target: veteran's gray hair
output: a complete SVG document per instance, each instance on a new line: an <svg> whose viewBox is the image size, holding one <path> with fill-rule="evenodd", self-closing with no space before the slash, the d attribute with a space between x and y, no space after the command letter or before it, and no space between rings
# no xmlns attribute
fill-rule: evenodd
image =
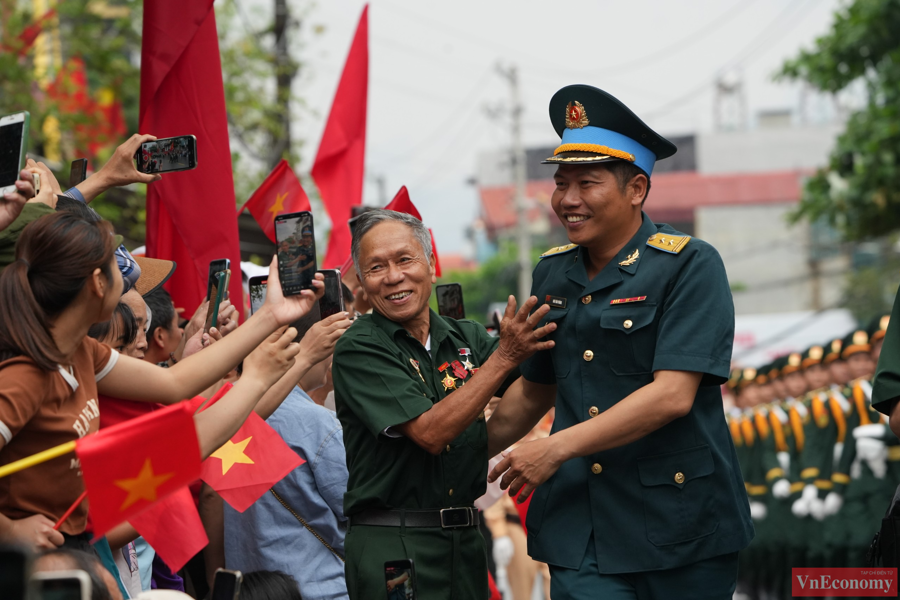
<svg viewBox="0 0 900 600"><path fill-rule="evenodd" d="M381 223L391 221L403 223L409 227L422 248L426 261L430 262L432 250L431 234L420 220L408 214L384 209L374 209L366 212L358 217L355 225L351 248L352 260L361 282L362 274L359 262L360 247L363 238L372 228Z"/></svg>

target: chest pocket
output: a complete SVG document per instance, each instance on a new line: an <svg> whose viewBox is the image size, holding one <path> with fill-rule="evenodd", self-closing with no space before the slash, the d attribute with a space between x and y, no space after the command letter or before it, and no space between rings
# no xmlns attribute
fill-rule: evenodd
<svg viewBox="0 0 900 600"><path fill-rule="evenodd" d="M606 309L600 315L600 325L603 331L603 347L611 368L618 375L628 375L648 373L651 369L656 345L656 329L653 325L657 308L655 304L642 304L634 306L623 306Z"/></svg>
<svg viewBox="0 0 900 600"><path fill-rule="evenodd" d="M557 378L566 378L570 370L570 353L566 351L565 340L568 337L565 331L566 323L566 316L569 309L551 308L548 314L543 317L535 329L538 329L551 322L556 323L558 329L544 339L556 341L555 346L551 351L551 355L554 367L554 373Z"/></svg>

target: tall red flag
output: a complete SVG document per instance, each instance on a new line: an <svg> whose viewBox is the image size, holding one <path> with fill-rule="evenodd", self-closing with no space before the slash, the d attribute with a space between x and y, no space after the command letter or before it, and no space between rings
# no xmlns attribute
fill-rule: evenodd
<svg viewBox="0 0 900 600"><path fill-rule="evenodd" d="M279 214L310 210L311 206L308 198L294 172L287 161L282 159L252 195L248 201L238 210L238 214L247 208L268 238L272 241L276 241L274 222L274 217Z"/></svg>
<svg viewBox="0 0 900 600"><path fill-rule="evenodd" d="M167 284L177 306L193 310L205 296L209 261L219 258L230 258L233 270L239 265L240 257L232 168L218 40L212 0L155 0L144 3L141 75L140 132L162 137L194 134L197 138L197 170L164 174L162 180L149 185L147 192L147 256L174 260L179 266ZM241 311L243 306L241 277L232 277L230 292L233 304Z"/></svg>
<svg viewBox="0 0 900 600"><path fill-rule="evenodd" d="M366 5L361 16L311 172L332 222L332 228L323 268L338 268L350 253L351 236L347 222L351 215L351 206L361 204L363 188L368 82L368 25Z"/></svg>
<svg viewBox="0 0 900 600"><path fill-rule="evenodd" d="M182 402L102 430L98 434L79 439L76 448L90 502L89 509L95 536L99 537L120 523L128 520L199 477L201 467L200 452L190 403Z"/></svg>

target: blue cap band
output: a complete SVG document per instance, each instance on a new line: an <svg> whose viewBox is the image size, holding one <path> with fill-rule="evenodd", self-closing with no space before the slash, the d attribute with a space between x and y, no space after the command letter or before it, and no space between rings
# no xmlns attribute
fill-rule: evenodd
<svg viewBox="0 0 900 600"><path fill-rule="evenodd" d="M636 141L624 135L614 131L594 126L586 126L582 128L565 129L562 136L561 145L574 144L589 144L600 145L632 154L635 158L634 164L646 172L648 176L652 174L652 170L656 160L656 156L653 152Z"/></svg>

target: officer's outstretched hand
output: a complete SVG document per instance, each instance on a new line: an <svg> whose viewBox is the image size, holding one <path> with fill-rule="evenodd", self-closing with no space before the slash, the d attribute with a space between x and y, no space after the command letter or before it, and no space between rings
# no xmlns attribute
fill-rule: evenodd
<svg viewBox="0 0 900 600"><path fill-rule="evenodd" d="M488 482L492 483L502 475L500 485L502 489L509 489L509 495L515 499L518 494L517 503L523 503L538 485L542 484L556 472L564 461L557 437L551 436L525 443L511 451L501 453L503 460L497 464L488 476Z"/></svg>
<svg viewBox="0 0 900 600"><path fill-rule="evenodd" d="M553 348L554 341L541 339L556 329L556 323L549 323L537 329L534 329L540 321L550 310L549 305L544 305L537 309L533 314L529 314L539 300L534 296L529 297L518 312L515 296L510 295L503 319L500 324L500 341L499 346L495 354L513 366L517 366L536 352Z"/></svg>

